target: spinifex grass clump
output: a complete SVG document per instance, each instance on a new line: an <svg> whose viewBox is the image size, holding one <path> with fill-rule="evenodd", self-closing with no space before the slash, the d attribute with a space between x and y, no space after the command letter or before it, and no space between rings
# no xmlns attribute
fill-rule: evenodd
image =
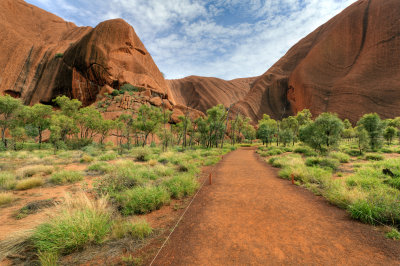
<svg viewBox="0 0 400 266"><path fill-rule="evenodd" d="M2 171L0 173L0 190L9 190L15 188L16 183L17 183L15 175L12 172Z"/></svg>
<svg viewBox="0 0 400 266"><path fill-rule="evenodd" d="M129 221L123 220L122 219L114 222L112 229L112 236L115 238L131 237L135 239L141 240L151 235L152 231L153 231L150 225L144 220Z"/></svg>
<svg viewBox="0 0 400 266"><path fill-rule="evenodd" d="M14 201L16 198L12 193L2 192L0 192L0 207L4 205L6 205Z"/></svg>
<svg viewBox="0 0 400 266"><path fill-rule="evenodd" d="M331 152L330 154L329 152L329 157L339 160L340 163L348 163L350 161L350 157L349 155L342 152Z"/></svg>
<svg viewBox="0 0 400 266"><path fill-rule="evenodd" d="M321 157L310 157L306 159L305 164L308 166L318 166L324 168L329 168L333 170L335 170L339 167L340 163L339 160L331 158Z"/></svg>
<svg viewBox="0 0 400 266"><path fill-rule="evenodd" d="M15 188L17 190L25 190L41 186L44 184L44 180L41 178L37 177L33 177L27 179L21 180L16 183Z"/></svg>
<svg viewBox="0 0 400 266"><path fill-rule="evenodd" d="M22 178L31 177L35 175L47 175L51 174L54 170L54 168L53 166L43 165L30 165L32 166L27 166L19 169L19 170L16 171L16 174L18 178Z"/></svg>
<svg viewBox="0 0 400 266"><path fill-rule="evenodd" d="M142 214L147 213L160 208L161 206L170 201L170 195L164 187L160 186L148 186L144 187L140 186L125 191L117 196L117 200L121 206L123 215Z"/></svg>
<svg viewBox="0 0 400 266"><path fill-rule="evenodd" d="M107 198L101 198L97 200L92 200L82 193L71 197L67 197L64 203L60 205L55 213L48 222L41 225L36 228L32 237L33 244L44 259L49 256L56 256L71 253L75 251L80 250L89 244L98 244L104 241L106 236L111 230L112 223L110 211L107 206Z"/></svg>
<svg viewBox="0 0 400 266"><path fill-rule="evenodd" d="M196 179L191 175L178 175L164 182L164 184L167 189L173 198L175 198L179 199L183 197L192 195L197 189L199 185Z"/></svg>
<svg viewBox="0 0 400 266"><path fill-rule="evenodd" d="M73 171L63 170L53 174L50 179L51 182L55 184L59 184L74 183L83 180L83 176L84 177L82 173L78 171Z"/></svg>

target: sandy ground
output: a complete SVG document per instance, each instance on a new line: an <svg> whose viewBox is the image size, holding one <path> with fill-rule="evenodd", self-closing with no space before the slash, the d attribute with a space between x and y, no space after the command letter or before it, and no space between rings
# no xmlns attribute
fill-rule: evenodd
<svg viewBox="0 0 400 266"><path fill-rule="evenodd" d="M213 184L203 187L165 247L155 261L154 265L305 265L400 265L400 243L385 238L384 234L374 227L351 220L345 211L331 205L325 200L300 187L291 185L290 182L277 178L276 170L259 160L253 149L240 149L226 156L216 169L213 179Z"/></svg>

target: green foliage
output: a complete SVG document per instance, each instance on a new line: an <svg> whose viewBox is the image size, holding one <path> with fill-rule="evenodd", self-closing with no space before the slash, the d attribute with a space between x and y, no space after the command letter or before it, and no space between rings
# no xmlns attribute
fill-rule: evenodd
<svg viewBox="0 0 400 266"><path fill-rule="evenodd" d="M15 99L12 97L8 95L2 96L0 94L0 123L1 135L2 141L4 146L7 147L7 143L5 135L7 129L8 129L13 125L14 121L15 123L14 118L18 115L18 111L22 109L22 103L19 99Z"/></svg>
<svg viewBox="0 0 400 266"><path fill-rule="evenodd" d="M32 237L32 242L39 252L61 255L68 254L81 249L87 245L92 243L97 244L102 242L111 229L111 216L104 206L104 204L99 204L91 203L90 200L86 199L87 204L79 203L81 204L74 203L69 206L65 206L60 212L59 215L55 216L48 222L40 225L36 228Z"/></svg>
<svg viewBox="0 0 400 266"><path fill-rule="evenodd" d="M143 88L137 87L132 85L128 83L126 83L120 87L120 94L122 94L126 92L138 92L144 90Z"/></svg>
<svg viewBox="0 0 400 266"><path fill-rule="evenodd" d="M339 160L331 158L319 157L310 157L306 159L305 164L308 166L319 166L325 168L332 168L330 169L335 170L339 167L340 163Z"/></svg>
<svg viewBox="0 0 400 266"><path fill-rule="evenodd" d="M9 190L15 188L16 182L16 177L12 172L4 171L0 171L0 189L7 190Z"/></svg>
<svg viewBox="0 0 400 266"><path fill-rule="evenodd" d="M320 151L324 151L333 147L337 145L341 137L341 134L344 128L343 123L337 116L336 114L326 113L322 113L314 122L307 125L301 128L299 136L301 141L302 141L311 147Z"/></svg>
<svg viewBox="0 0 400 266"><path fill-rule="evenodd" d="M97 173L103 174L107 172L110 172L112 168L112 166L105 162L96 162L88 166L87 170L90 171L99 172Z"/></svg>
<svg viewBox="0 0 400 266"><path fill-rule="evenodd" d="M358 121L357 126L364 128L368 134L369 138L369 144L371 149L375 150L381 147L382 143L381 138L383 134L383 124L378 114L374 113L370 114L365 115Z"/></svg>
<svg viewBox="0 0 400 266"><path fill-rule="evenodd" d="M83 176L84 177L81 172L75 171L62 170L53 174L50 179L50 180L52 183L60 185L60 184L73 183L83 180Z"/></svg>
<svg viewBox="0 0 400 266"><path fill-rule="evenodd" d="M394 127L390 126L388 126L384 131L383 135L385 139L389 144L390 146L393 140L398 134L398 129Z"/></svg>
<svg viewBox="0 0 400 266"><path fill-rule="evenodd" d="M384 157L383 156L379 154L369 153L370 154L366 154L365 157L366 160L375 161L380 161L384 159Z"/></svg>
<svg viewBox="0 0 400 266"><path fill-rule="evenodd" d="M293 150L294 153L299 153L304 155L308 157L309 156L317 156L318 154L314 151L308 147L298 147Z"/></svg>
<svg viewBox="0 0 400 266"><path fill-rule="evenodd" d="M144 220L138 220L134 222L127 221L121 220L122 221L118 221L113 224L112 233L115 238L121 238L130 236L132 238L141 240L146 238L147 237L152 234L152 229L150 225Z"/></svg>
<svg viewBox="0 0 400 266"><path fill-rule="evenodd" d="M113 153L106 153L100 156L99 159L101 161L106 161L115 160L117 158L117 154L116 154L112 152Z"/></svg>
<svg viewBox="0 0 400 266"><path fill-rule="evenodd" d="M386 237L390 239L396 240L400 240L400 232L395 228L391 228L391 230L390 231L386 233Z"/></svg>
<svg viewBox="0 0 400 266"><path fill-rule="evenodd" d="M350 160L350 156L344 153L340 152L331 152L330 154L329 152L329 157L339 160L340 163L348 163Z"/></svg>
<svg viewBox="0 0 400 266"><path fill-rule="evenodd" d="M170 195L164 187L158 186L148 186L144 187L138 186L140 187L135 187L122 193L117 196L117 200L121 206L122 214L126 215L137 214L142 214L147 213L160 208L161 206L170 201Z"/></svg>
<svg viewBox="0 0 400 266"><path fill-rule="evenodd" d="M55 56L56 60L58 58L63 58L64 54L62 53L56 53Z"/></svg>
<svg viewBox="0 0 400 266"><path fill-rule="evenodd" d="M174 198L178 199L183 198L183 197L192 195L197 189L199 185L196 179L191 175L178 175L164 182L164 184L169 192L172 196Z"/></svg>

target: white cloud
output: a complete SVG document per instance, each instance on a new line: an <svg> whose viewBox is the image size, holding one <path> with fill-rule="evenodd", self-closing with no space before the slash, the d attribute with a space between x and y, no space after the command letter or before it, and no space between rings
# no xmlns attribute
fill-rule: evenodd
<svg viewBox="0 0 400 266"><path fill-rule="evenodd" d="M274 63L294 44L309 33L348 6L357 0L215 0L211 1L199 0L101 0L94 1L85 0L26 0L31 3L35 4L68 20L72 20L79 25L95 25L103 20L120 17L132 24L159 67L166 74L167 78L179 78L189 75L195 75L214 76L227 79L259 75L263 73Z"/></svg>

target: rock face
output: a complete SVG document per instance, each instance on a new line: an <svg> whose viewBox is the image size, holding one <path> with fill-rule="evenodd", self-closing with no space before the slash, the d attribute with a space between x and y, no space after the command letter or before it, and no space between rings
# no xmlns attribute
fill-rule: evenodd
<svg viewBox="0 0 400 266"><path fill-rule="evenodd" d="M327 111L334 112L355 122L365 113L376 112L383 117L400 116L400 0L362 0L353 4L338 15L317 29L294 46L274 65L264 74L255 81L249 93L235 106L237 111L248 115L255 120L261 118L263 113L267 113L276 118L292 114L304 108L309 108L314 115Z"/></svg>
<svg viewBox="0 0 400 266"><path fill-rule="evenodd" d="M256 78L245 78L228 81L216 78L201 77L195 76L191 76L182 79L170 80L167 81L171 90L172 96L176 103L190 107L204 112L208 109L218 104L222 104L227 107L245 97L249 90L252 84Z"/></svg>
<svg viewBox="0 0 400 266"><path fill-rule="evenodd" d="M95 28L87 27L78 27L72 23L66 22L60 18L31 5L21 0L0 0L0 70L0 91L23 99L26 104L41 102L49 102L55 97L62 94L81 100L86 106L95 101L98 93L104 88L118 89L122 85L127 83L150 90L164 98L168 98L168 86L153 60L131 26L121 19L112 20L101 23Z"/></svg>

